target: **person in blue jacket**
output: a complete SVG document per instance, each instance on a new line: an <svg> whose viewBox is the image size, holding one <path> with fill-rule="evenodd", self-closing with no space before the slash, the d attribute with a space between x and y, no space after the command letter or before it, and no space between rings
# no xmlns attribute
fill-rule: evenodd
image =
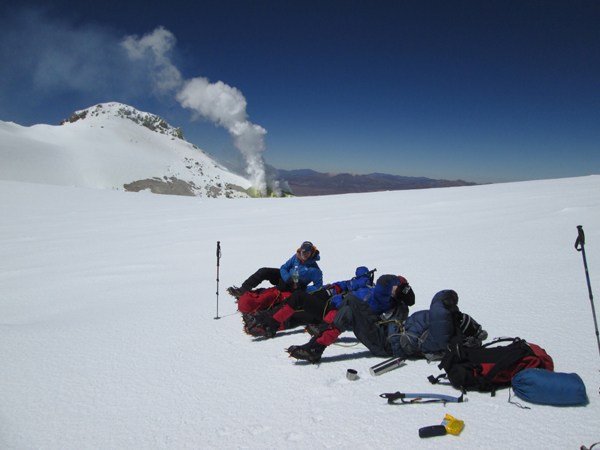
<svg viewBox="0 0 600 450"><path fill-rule="evenodd" d="M439 356L444 353L450 340L455 334L461 333L467 346L479 346L487 337L487 332L469 315L461 313L457 306L458 296L454 290L444 290L437 293L433 298L429 309L415 312L404 321L395 317L382 321L378 315L362 301L352 297L345 299L337 313L328 319L328 326L324 327L304 346L292 346L286 350L293 357L314 363L318 362L327 346L334 342L340 334L351 327L358 340L368 348L374 355L382 357L421 358L431 355Z"/></svg>
<svg viewBox="0 0 600 450"><path fill-rule="evenodd" d="M305 241L293 256L278 269L276 268L263 267L258 270L242 283L241 287L230 286L227 290L230 294L238 299L246 292L255 288L264 281L268 281L282 291L290 292L299 289L311 292L320 289L323 285L323 277L322 272L317 263L320 259L320 253L314 245L310 241ZM292 274L295 269L298 273L298 281L294 282Z"/></svg>
<svg viewBox="0 0 600 450"><path fill-rule="evenodd" d="M375 270L371 271L365 266L360 266L355 270L355 275L352 279L328 284L319 289L309 293L300 290L296 291L273 309L259 311L254 314L250 314L243 318L245 323L244 329L247 333L256 336L273 337L277 331L294 328L300 326L320 323L330 309L337 308L336 304L329 301L334 297L340 297L345 294L369 286L373 287L373 275Z"/></svg>
<svg viewBox="0 0 600 450"><path fill-rule="evenodd" d="M352 292L350 296L342 295L338 295L332 298L332 302L339 309L346 298L354 297L370 306L375 314L380 314L392 309L394 298L400 299L408 306L414 305L415 299L414 292L404 277L388 274L379 277L375 286L365 286ZM397 286L402 286L401 290L397 292ZM399 296L403 293L403 297Z"/></svg>
<svg viewBox="0 0 600 450"><path fill-rule="evenodd" d="M247 321L245 329L247 333L256 336L273 337L277 331L291 328L301 325L307 325L307 332L316 333L329 314L336 310L348 299L352 298L362 303L377 315L393 310L397 311L395 315L408 316L408 307L414 305L415 299L414 292L406 279L395 275L384 275L380 277L375 285L372 284L371 273L366 267L362 266L356 269L356 276L351 280L338 282L330 285L325 289L314 292L310 295L302 292L295 292L289 297L275 310L259 312L252 320Z"/></svg>

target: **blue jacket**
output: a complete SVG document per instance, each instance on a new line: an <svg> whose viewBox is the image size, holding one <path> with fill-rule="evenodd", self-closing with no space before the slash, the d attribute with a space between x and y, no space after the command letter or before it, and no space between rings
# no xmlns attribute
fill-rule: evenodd
<svg viewBox="0 0 600 450"><path fill-rule="evenodd" d="M316 261L320 260L320 256L319 252L316 248L310 258L303 262L299 257L300 253L300 249L299 248L296 254L280 267L280 271L282 279L287 282L291 278L291 274L294 267L298 267L299 277L299 285L306 288L306 292L312 292L319 289L323 286L323 277L322 272ZM313 286L308 286L311 282Z"/></svg>
<svg viewBox="0 0 600 450"><path fill-rule="evenodd" d="M366 266L361 266L356 269L354 278L350 280L339 281L334 283L328 284L325 289L336 288L337 292L342 293L346 293L355 291L365 287L373 287L370 276L368 274L369 270Z"/></svg>
<svg viewBox="0 0 600 450"><path fill-rule="evenodd" d="M418 353L428 353L445 352L448 344L454 333L454 327L451 312L443 305L442 300L446 291L445 290L437 293L433 298L429 310L418 311L410 315L406 321L403 333L398 324L394 322L390 322L388 326L388 338L392 347L394 357L404 357L413 355L418 356L423 356Z"/></svg>
<svg viewBox="0 0 600 450"><path fill-rule="evenodd" d="M379 277L375 286L368 285L352 292L353 293L347 295L353 295L364 301L371 306L375 313L381 313L389 310L392 306L391 298L392 294L392 290L394 286L398 285L402 282L399 277L395 275L383 275ZM331 302L339 308L345 294L339 294L332 298Z"/></svg>

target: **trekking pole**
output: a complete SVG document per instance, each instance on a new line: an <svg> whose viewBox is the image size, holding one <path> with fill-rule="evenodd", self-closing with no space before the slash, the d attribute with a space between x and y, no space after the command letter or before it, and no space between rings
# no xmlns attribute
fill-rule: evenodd
<svg viewBox="0 0 600 450"><path fill-rule="evenodd" d="M583 261L586 275L588 290L592 309L596 335L599 352L600 352L600 340L597 321L592 292L589 275L586 258L584 244L585 246L585 237L583 229L581 225L577 226L578 232L578 236L575 245L575 250L582 252Z"/></svg>
<svg viewBox="0 0 600 450"><path fill-rule="evenodd" d="M217 241L217 247L216 251L217 261L217 288L216 292L217 306L217 314L215 318L213 319L220 319L218 312L218 306L219 286L219 276L220 258L221 256L220 241Z"/></svg>

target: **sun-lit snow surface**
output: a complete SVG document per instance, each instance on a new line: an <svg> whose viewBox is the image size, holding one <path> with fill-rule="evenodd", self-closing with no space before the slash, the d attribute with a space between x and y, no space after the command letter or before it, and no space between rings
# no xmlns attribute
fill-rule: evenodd
<svg viewBox="0 0 600 450"><path fill-rule="evenodd" d="M456 188L304 198L221 201L201 198L152 195L0 181L0 449L96 450L101 449L433 449L574 449L600 441L600 362L581 254L574 249L577 225L584 225L591 282L600 298L600 176ZM395 273L408 277L418 297L412 311L428 308L431 297L440 289L453 288L460 294L459 306L481 323L491 336L519 336L544 347L554 359L557 372L577 372L586 383L590 404L584 407L531 406L527 411L508 403L507 389L492 396L470 392L463 404L388 405L378 394L389 392L431 392L458 395L451 386L430 386L426 376L440 373L436 366L419 360L379 377L371 377L368 368L382 360L371 356L363 346L330 346L319 366L288 359L285 347L306 342L308 335L297 329L265 341L244 335L234 300L224 292L227 286L239 283L261 266L279 266L308 238L320 249L325 280L349 279L359 264L378 269L376 274ZM447 413L466 422L462 435L419 439L418 428L440 423ZM216 320L216 242L222 245L218 312L221 320ZM357 369L360 378L352 382L344 379L347 368ZM344 345L355 344L352 333L339 340Z"/></svg>
<svg viewBox="0 0 600 450"><path fill-rule="evenodd" d="M71 123L67 122L60 126L42 125L23 127L15 123L0 121L0 179L103 189L124 189L124 185L142 180L156 178L165 182L176 180L194 184L190 193L203 197L249 197L243 190L251 187L251 182L239 175L231 172L192 144L177 137L177 131L164 122L153 122L157 117L122 104L113 102L101 104L78 112L82 118Z"/></svg>

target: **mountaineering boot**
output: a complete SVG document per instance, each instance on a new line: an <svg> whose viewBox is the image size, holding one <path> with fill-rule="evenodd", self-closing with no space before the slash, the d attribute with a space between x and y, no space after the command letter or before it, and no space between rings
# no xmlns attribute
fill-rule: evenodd
<svg viewBox="0 0 600 450"><path fill-rule="evenodd" d="M305 327L305 331L307 332L312 336L313 336L319 333L319 324L315 323L310 323Z"/></svg>
<svg viewBox="0 0 600 450"><path fill-rule="evenodd" d="M300 360L304 360L308 361L313 364L315 364L319 362L324 351L326 346L317 342L316 339L312 339L309 342L301 346L291 346L286 350L290 356Z"/></svg>
<svg viewBox="0 0 600 450"><path fill-rule="evenodd" d="M260 337L271 338L275 336L276 332L273 328L254 322L251 323L246 326L246 332L251 335L255 337Z"/></svg>
<svg viewBox="0 0 600 450"><path fill-rule="evenodd" d="M310 323L305 327L305 331L309 333L312 336L316 336L320 337L325 331L335 329L333 322L337 314L337 310L332 310L327 313L322 321L314 321ZM338 335L330 342L333 342L339 335ZM331 345L326 343L325 343L325 345Z"/></svg>
<svg viewBox="0 0 600 450"><path fill-rule="evenodd" d="M312 336L320 335L330 327L330 324L327 322L321 321L323 322L314 322L310 323L305 327L305 331L309 333Z"/></svg>
<svg viewBox="0 0 600 450"><path fill-rule="evenodd" d="M250 313L242 313L243 327L245 333L249 334L247 329L248 325L254 321L257 314L257 312L252 312Z"/></svg>
<svg viewBox="0 0 600 450"><path fill-rule="evenodd" d="M262 337L269 338L274 337L280 326L280 323L274 319L270 313L266 312L262 312L255 315L253 319L246 324L245 328L247 333L255 337Z"/></svg>
<svg viewBox="0 0 600 450"><path fill-rule="evenodd" d="M295 310L287 304L282 307L269 311L270 312L265 311L255 315L254 320L246 324L246 329L247 333L257 337L260 336L264 336L268 338L273 337L276 333L278 331L284 330L286 321L295 313Z"/></svg>
<svg viewBox="0 0 600 450"><path fill-rule="evenodd" d="M329 314L325 317L325 321L319 324L316 329L316 333L307 344L300 346L290 346L287 350L291 357L295 357L297 359L304 359L314 364L320 361L322 355L325 349L337 339L341 333L333 324L326 320L333 320L337 311L331 311L335 314Z"/></svg>
<svg viewBox="0 0 600 450"><path fill-rule="evenodd" d="M227 292L238 300L239 300L243 293L242 289L234 286L230 286L232 287L227 288Z"/></svg>

